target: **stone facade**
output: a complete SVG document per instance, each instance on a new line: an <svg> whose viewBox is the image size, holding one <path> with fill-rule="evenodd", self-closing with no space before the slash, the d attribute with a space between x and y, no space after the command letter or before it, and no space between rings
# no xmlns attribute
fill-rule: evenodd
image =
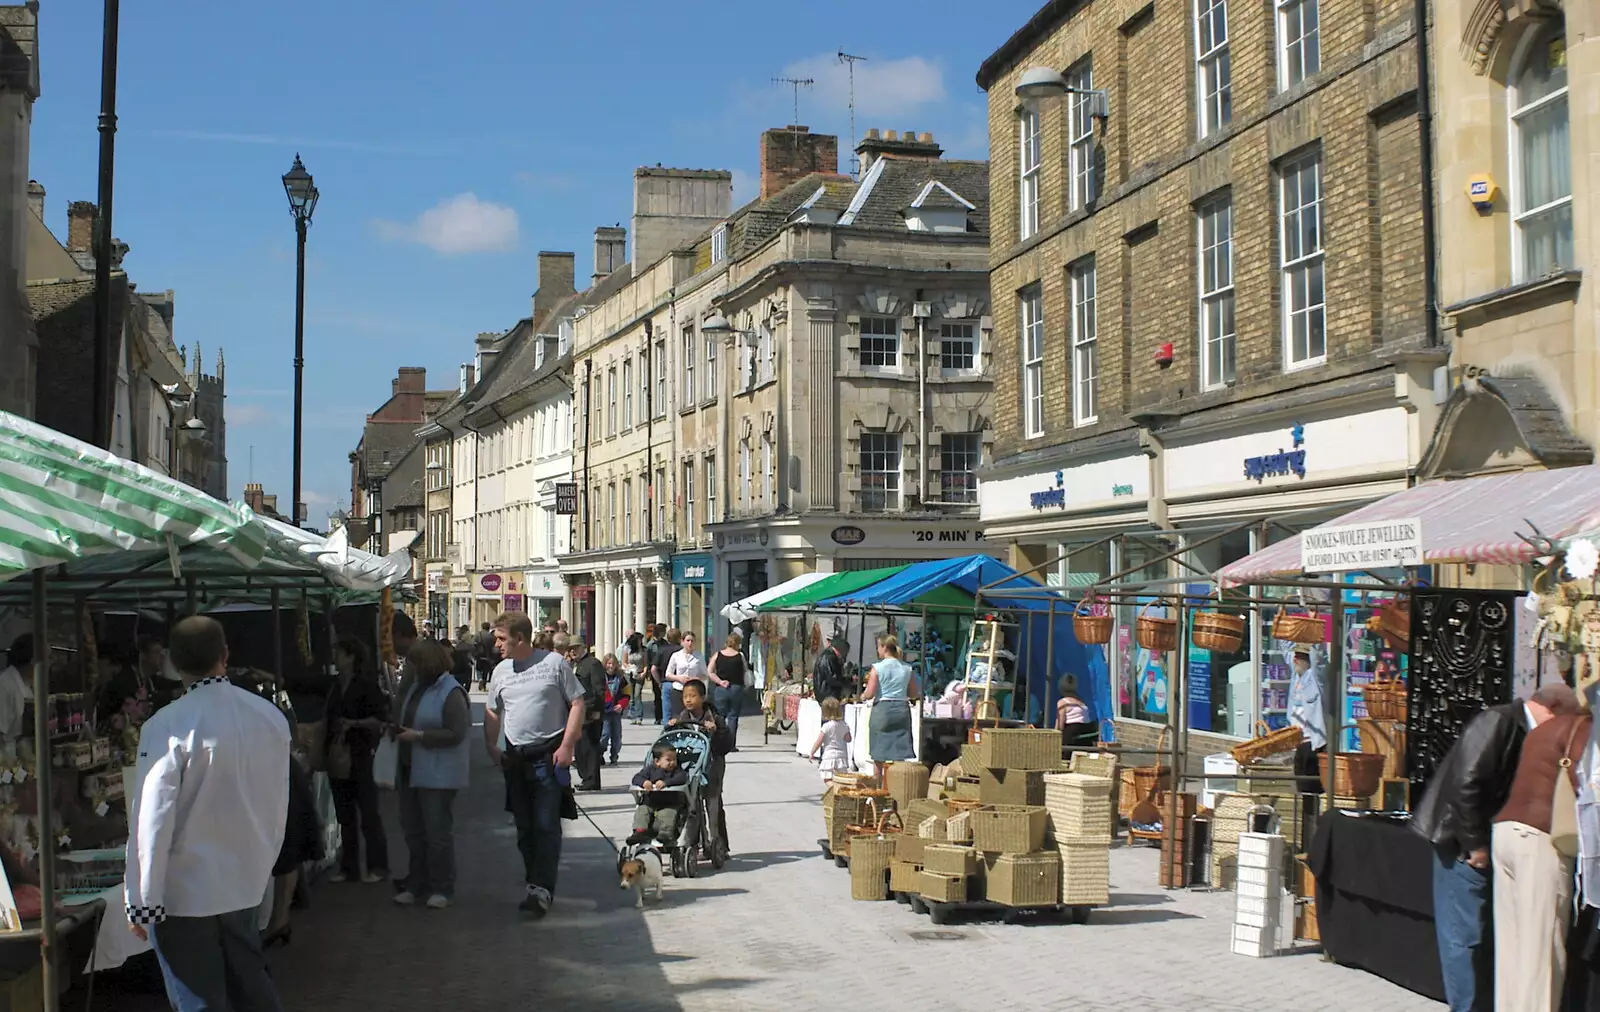
<svg viewBox="0 0 1600 1012"><path fill-rule="evenodd" d="M1600 167L1588 155L1600 144L1600 50L1595 10L1587 4L1491 4L1455 0L1435 6L1434 83L1437 148L1440 301L1451 346L1451 394L1422 466L1427 474L1456 474L1590 462L1600 437L1600 304L1584 276L1594 267L1600 236ZM1533 237L1546 222L1564 237L1554 247ZM1561 140L1545 149L1543 139L1555 135Z"/></svg>
<svg viewBox="0 0 1600 1012"><path fill-rule="evenodd" d="M27 192L32 108L41 91L37 44L37 2L0 8L0 410L34 417L37 340L25 279L27 240L31 217Z"/></svg>

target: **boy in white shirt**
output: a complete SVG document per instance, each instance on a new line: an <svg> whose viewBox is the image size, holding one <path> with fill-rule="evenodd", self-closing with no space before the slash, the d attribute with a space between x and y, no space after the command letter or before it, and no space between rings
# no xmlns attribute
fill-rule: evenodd
<svg viewBox="0 0 1600 1012"><path fill-rule="evenodd" d="M280 1006L260 944L255 915L283 841L288 806L290 735L287 719L270 702L229 682L225 676L228 652L223 628L215 620L197 615L175 624L168 651L186 689L182 696L153 715L141 728L137 769L138 790L131 800L125 888L129 927L137 937L152 939L174 1012L230 1008L239 1012L279 1012Z"/></svg>

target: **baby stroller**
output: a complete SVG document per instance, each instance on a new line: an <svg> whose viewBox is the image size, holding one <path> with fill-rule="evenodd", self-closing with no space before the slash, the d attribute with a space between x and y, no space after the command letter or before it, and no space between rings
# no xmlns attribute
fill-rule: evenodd
<svg viewBox="0 0 1600 1012"><path fill-rule="evenodd" d="M697 850L702 842L708 821L707 799L713 787L709 782L713 761L710 738L698 729L685 727L667 730L654 744L665 743L671 745L677 753L679 766L688 773L688 782L684 786L665 788L665 792L683 792L687 798L686 810L681 820L675 840L662 842L663 853L668 859L662 863L675 877L692 877L696 876ZM713 830L713 839L705 849L714 867L721 868L727 859L728 851L720 833ZM636 803L642 802L644 792L635 788L632 793ZM652 763L653 746L645 761L646 768Z"/></svg>

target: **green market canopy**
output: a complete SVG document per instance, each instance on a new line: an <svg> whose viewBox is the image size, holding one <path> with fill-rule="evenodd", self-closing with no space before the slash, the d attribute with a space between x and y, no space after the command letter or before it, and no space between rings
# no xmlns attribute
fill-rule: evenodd
<svg viewBox="0 0 1600 1012"><path fill-rule="evenodd" d="M870 586L904 570L907 566L895 566L876 569L838 572L816 580L799 589L762 603L757 609L761 612L784 610L813 609L819 601L851 594L863 588Z"/></svg>

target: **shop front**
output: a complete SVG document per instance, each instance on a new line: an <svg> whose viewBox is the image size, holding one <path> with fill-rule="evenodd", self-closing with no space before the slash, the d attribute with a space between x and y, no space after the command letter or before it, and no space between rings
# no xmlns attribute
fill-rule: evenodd
<svg viewBox="0 0 1600 1012"><path fill-rule="evenodd" d="M440 563L428 564L425 574L425 586L424 615L440 633L448 635L454 631L450 628L449 589L449 575L446 564Z"/></svg>
<svg viewBox="0 0 1600 1012"><path fill-rule="evenodd" d="M469 575L472 585L473 624L475 629L485 622L492 623L503 612L523 612L526 608L523 573L519 571L495 571Z"/></svg>
<svg viewBox="0 0 1600 1012"><path fill-rule="evenodd" d="M671 621L663 617L671 611L671 563L665 551L653 545L632 545L571 555L562 558L559 573L570 585L578 625L574 627L569 617L569 628L582 628L585 640L600 654L616 651L630 634L655 621Z"/></svg>
<svg viewBox="0 0 1600 1012"><path fill-rule="evenodd" d="M475 631L478 627L473 621L473 597L472 590L473 580L469 575L450 576L448 583L449 605L449 624L453 636L463 625Z"/></svg>
<svg viewBox="0 0 1600 1012"><path fill-rule="evenodd" d="M716 566L714 558L710 553L681 553L671 557L671 570L674 599L672 625L683 633L693 632L702 640L702 647L697 652L705 655L710 648L710 637L715 631L712 614Z"/></svg>
<svg viewBox="0 0 1600 1012"><path fill-rule="evenodd" d="M550 567L523 571L523 582L525 602L523 607L536 627L551 624L561 618L571 618L562 612L565 589L562 575L557 567Z"/></svg>

